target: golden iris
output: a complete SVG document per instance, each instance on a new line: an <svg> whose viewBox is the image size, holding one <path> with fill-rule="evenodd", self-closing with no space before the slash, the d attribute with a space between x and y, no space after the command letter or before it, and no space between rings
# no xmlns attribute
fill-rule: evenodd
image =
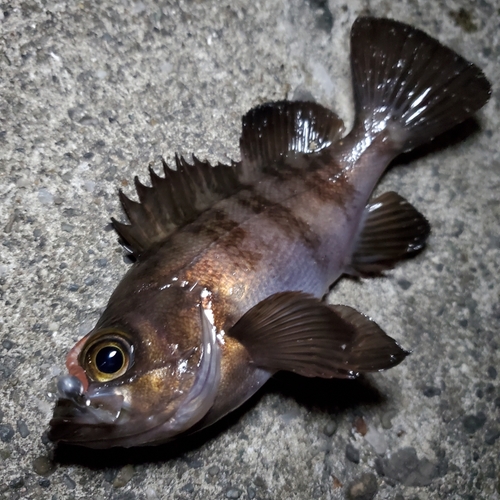
<svg viewBox="0 0 500 500"><path fill-rule="evenodd" d="M124 339L115 334L105 332L87 346L83 353L83 366L87 374L93 379L99 382L106 382L118 378L126 372L130 364L131 358L131 348L129 343Z"/></svg>

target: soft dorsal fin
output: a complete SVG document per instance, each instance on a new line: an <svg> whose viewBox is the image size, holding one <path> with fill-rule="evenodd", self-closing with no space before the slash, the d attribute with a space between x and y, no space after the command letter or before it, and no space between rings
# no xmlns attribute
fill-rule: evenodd
<svg viewBox="0 0 500 500"><path fill-rule="evenodd" d="M112 218L114 228L135 257L139 257L145 250L163 241L176 229L192 221L200 214L222 199L232 195L240 189L237 167L220 164L212 167L208 162L202 162L193 156L193 164L189 164L184 158L176 155L175 159L177 170L171 170L163 159L163 168L165 177L159 177L150 166L151 187L144 186L136 176L134 180L139 202L132 201L120 190L119 194L121 202L131 225L121 223Z"/></svg>
<svg viewBox="0 0 500 500"><path fill-rule="evenodd" d="M296 167L301 165L300 159L307 155L319 152L340 138L344 130L343 122L335 113L316 103L310 102L298 102L280 101L262 104L250 110L242 119L242 135L240 139L240 147L242 162L242 174L244 180L253 180L260 172L272 170L279 162L279 168L285 166Z"/></svg>

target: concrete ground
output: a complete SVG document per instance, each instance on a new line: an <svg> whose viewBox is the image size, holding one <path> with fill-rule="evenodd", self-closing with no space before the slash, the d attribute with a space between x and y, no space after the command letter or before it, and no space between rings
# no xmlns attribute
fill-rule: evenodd
<svg viewBox="0 0 500 500"><path fill-rule="evenodd" d="M354 1L151 1L112 0L71 2L9 0L0 7L0 499L197 499L214 498L269 499L500 499L500 339L499 275L500 271L500 96L497 85L500 78L499 5L495 0ZM259 102L308 96L337 111L349 125L352 121L348 37L350 26L360 13L391 17L420 27L480 66L493 84L493 97L477 118L398 162L383 179L379 191L394 189L418 207L430 220L433 230L426 251L379 280L339 281L330 300L351 305L371 316L413 354L396 368L355 382L310 380L279 374L249 403L213 428L181 443L151 449L103 452L66 448L55 451L45 434L54 404L56 379L64 370L65 355L78 338L91 329L128 264L109 224L110 216L120 216L117 188L132 194L131 181L136 173L146 180L146 166L161 156L192 152L211 161L237 159L240 116Z"/></svg>

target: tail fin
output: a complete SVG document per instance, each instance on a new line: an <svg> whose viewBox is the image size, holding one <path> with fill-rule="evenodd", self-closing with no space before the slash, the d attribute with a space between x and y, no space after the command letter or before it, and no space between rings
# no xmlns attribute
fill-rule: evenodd
<svg viewBox="0 0 500 500"><path fill-rule="evenodd" d="M363 17L356 19L351 32L351 60L356 112L356 126L365 128L366 133L373 134L387 128L392 140L400 151L407 151L431 139L469 117L486 103L491 93L491 86L480 69L420 30L393 20Z"/></svg>

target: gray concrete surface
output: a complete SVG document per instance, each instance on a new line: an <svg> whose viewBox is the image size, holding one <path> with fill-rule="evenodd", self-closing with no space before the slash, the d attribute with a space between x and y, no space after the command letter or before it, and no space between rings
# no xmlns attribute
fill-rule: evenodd
<svg viewBox="0 0 500 500"><path fill-rule="evenodd" d="M260 499L500 499L500 452L499 299L500 248L499 21L499 4L495 1L365 1L337 2L333 0L170 2L116 0L71 2L10 0L0 7L0 499L188 499L221 498ZM399 19L424 29L479 65L494 84L493 97L474 124L468 123L431 146L405 158L386 175L378 190L396 189L428 216L433 228L427 250L416 259L401 265L384 279L339 282L331 295L334 301L353 305L370 316L413 353L401 366L358 382L325 382L280 375L242 409L212 429L181 443L153 449L95 453L77 449L55 450L44 436L55 399L55 380L63 370L66 351L91 328L127 266L108 219L121 213L116 194L120 186L130 193L134 173L146 181L146 166L162 155L170 159L176 151L214 160L238 159L239 117L254 105L269 100L311 95L349 122L353 121L348 59L348 32L356 16L365 12Z"/></svg>

